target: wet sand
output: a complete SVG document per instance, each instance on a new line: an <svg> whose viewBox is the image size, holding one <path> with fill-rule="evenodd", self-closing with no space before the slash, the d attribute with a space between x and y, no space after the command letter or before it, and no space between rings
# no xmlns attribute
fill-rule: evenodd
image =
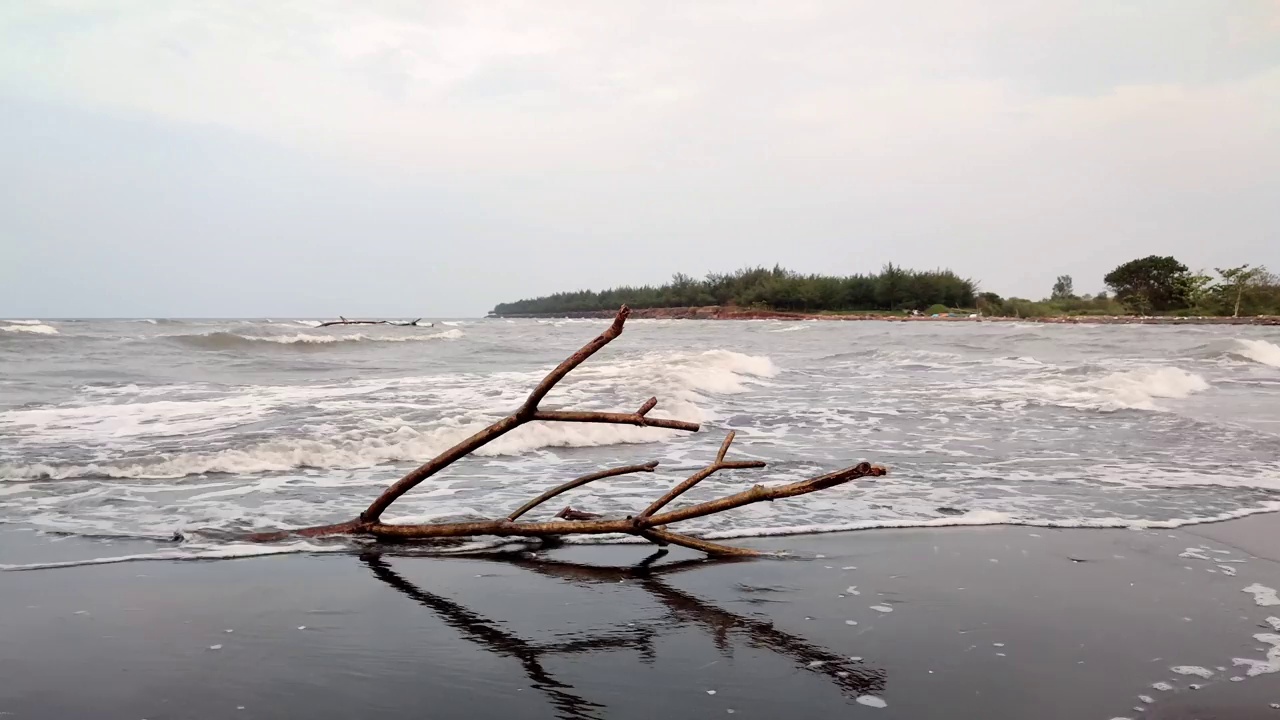
<svg viewBox="0 0 1280 720"><path fill-rule="evenodd" d="M654 559L646 546L578 546L499 557L432 557L397 551L194 562L141 562L0 574L0 718L361 718L382 715L436 718L938 718L942 719L1280 718L1280 674L1247 675L1232 659L1264 660L1271 645L1253 635L1277 632L1267 621L1280 607L1258 605L1248 586L1280 587L1277 516L1174 530L1060 530L1017 526L890 530L744 541L754 547L792 550L792 559L711 563L679 550Z"/></svg>

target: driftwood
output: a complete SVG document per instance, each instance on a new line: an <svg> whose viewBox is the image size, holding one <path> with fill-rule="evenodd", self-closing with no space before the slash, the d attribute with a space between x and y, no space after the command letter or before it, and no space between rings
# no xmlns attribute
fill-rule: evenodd
<svg viewBox="0 0 1280 720"><path fill-rule="evenodd" d="M672 510L663 509L709 475L725 470L756 469L766 467L764 462L726 460L735 433L726 436L714 461L671 489L637 515L610 519L566 507L553 521L519 522L521 517L550 499L599 479L640 472L654 472L658 462L613 468L585 475L548 490L505 517L482 521L417 524L387 524L380 517L402 495L458 460L520 426L537 421L618 424L696 432L699 424L649 416L659 401L652 397L633 413L553 410L542 410L539 403L570 372L622 333L630 309L623 305L609 328L558 365L536 386L518 410L464 440L400 478L375 499L357 518L343 523L250 535L250 539L261 541L281 540L293 536L313 537L343 535L364 536L386 541L399 541L480 536L546 538L580 534L625 534L641 537L659 545L674 544L715 555L754 556L756 551L726 546L668 530L666 525L719 513L753 503L793 497L841 485L855 479L885 475L885 468L863 463L817 477L772 487L759 485L734 494Z"/></svg>
<svg viewBox="0 0 1280 720"><path fill-rule="evenodd" d="M339 315L339 320L323 322L315 327L321 328L333 326L350 325L385 325L406 327L407 326L418 327L422 318L404 322L399 322L384 320L349 320ZM420 327L433 327L434 323L428 323Z"/></svg>

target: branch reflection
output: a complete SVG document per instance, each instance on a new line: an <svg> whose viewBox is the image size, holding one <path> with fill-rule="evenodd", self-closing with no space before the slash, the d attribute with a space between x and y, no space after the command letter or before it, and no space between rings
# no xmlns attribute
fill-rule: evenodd
<svg viewBox="0 0 1280 720"><path fill-rule="evenodd" d="M735 638L751 648L770 651L790 661L799 669L825 677L850 698L882 692L886 680L884 671L817 645L804 638L776 628L770 620L736 614L666 583L665 576L707 567L713 563L704 559L657 564L666 553L664 549L631 567L605 567L517 554L470 555L466 557L500 562L575 585L616 584L623 581L649 595L668 612L666 617L645 627L628 627L625 631L566 634L569 639L555 643L538 643L522 638L455 601L422 590L392 569L379 553L365 553L361 558L376 578L429 609L471 641L497 654L517 658L533 687L541 691L558 710L558 716L567 720L598 719L604 706L578 695L572 686L555 678L543 665L543 657L614 650L636 650L641 661L650 662L656 657L654 640L662 635L695 627L703 629L723 656L732 657Z"/></svg>

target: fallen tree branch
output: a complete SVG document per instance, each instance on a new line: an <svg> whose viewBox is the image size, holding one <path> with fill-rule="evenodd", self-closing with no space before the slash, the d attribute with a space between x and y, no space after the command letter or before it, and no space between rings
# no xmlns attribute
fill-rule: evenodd
<svg viewBox="0 0 1280 720"><path fill-rule="evenodd" d="M701 481L720 470L727 469L745 469L762 468L767 465L763 462L758 461L736 462L725 462L725 456L736 434L732 430L725 438L714 462L696 473L669 491L639 514L637 521L647 518Z"/></svg>
<svg viewBox="0 0 1280 720"><path fill-rule="evenodd" d="M514 412L465 439L400 478L380 494L356 519L336 524L284 531L251 534L250 540L271 541L294 536L314 537L338 535L359 535L386 541L398 541L483 536L545 538L582 534L624 534L640 537L660 545L673 544L715 555L752 556L759 552L722 545L666 529L667 525L722 512L753 503L793 497L834 487L862 477L878 477L887 473L884 468L864 463L814 478L776 486L757 485L748 490L674 510L662 510L704 479L722 470L765 468L765 462L725 460L736 433L730 431L712 462L666 492L637 515L620 518L605 518L566 506L552 521L518 522L520 518L551 499L594 481L639 472L653 472L658 462L614 468L585 475L545 491L504 518L478 521L417 524L390 524L380 519L389 506L410 490L457 461L502 436L530 422L556 422L618 424L692 432L699 430L698 423L648 416L659 402L651 397L634 413L560 410L544 410L538 407L546 396L569 373L621 334L630 311L624 305L606 330L563 361L544 377ZM337 324L383 324L387 321L348 321L343 317Z"/></svg>

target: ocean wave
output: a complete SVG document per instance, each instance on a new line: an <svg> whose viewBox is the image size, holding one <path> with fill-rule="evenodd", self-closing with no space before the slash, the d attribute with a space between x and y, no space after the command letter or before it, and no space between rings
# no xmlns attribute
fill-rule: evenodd
<svg viewBox="0 0 1280 720"><path fill-rule="evenodd" d="M876 529L960 527L965 526L1016 526L1070 529L1123 529L1138 530L1173 529L1187 526L1223 522L1253 515L1280 512L1280 501L1266 501L1257 506L1241 508L1216 514L1184 517L1164 520L1117 517L1084 517L1061 519L1022 517L1006 512L987 510L971 511L963 515L924 519L871 519L846 523L797 525L757 528L744 528L704 533L700 536L709 539L729 539L829 533Z"/></svg>
<svg viewBox="0 0 1280 720"><path fill-rule="evenodd" d="M165 479L212 473L248 474L282 472L303 468L355 469L426 460L479 430L542 375L542 371L461 378L404 378L331 387L299 388L243 388L233 396L63 407L25 408L0 413L0 427L38 434L53 441L89 445L105 440L120 448L128 437L134 449L128 455L92 462L64 463L0 464L0 480L14 481L95 477ZM553 401L575 407L599 407L599 396L617 397L621 388L634 395L634 387L662 398L654 414L701 423L713 418L706 396L737 393L780 372L770 359L717 349L696 353L652 354L597 366L583 366L557 390ZM426 428L413 428L382 410L366 418L366 428L337 436L290 438L213 451L137 456L142 439L219 431L263 419L281 407L327 399L351 403L346 412L360 412L366 395L387 389L390 382L398 398L413 399L418 387L428 388L434 401L462 414L433 421ZM658 442L680 435L676 431L628 426L569 423L530 423L498 439L476 453L482 456L513 456L547 448L572 448ZM510 395L492 396L492 388L510 389ZM141 399L156 389L138 389Z"/></svg>
<svg viewBox="0 0 1280 720"><path fill-rule="evenodd" d="M989 387L967 391L976 398L1001 402L1036 402L1072 408L1112 412L1123 410L1159 411L1163 409L1156 401L1164 399L1182 399L1209 389L1211 385L1203 376L1172 366L1138 367L1110 373L1104 376L1069 379L1079 374L1055 369Z"/></svg>
<svg viewBox="0 0 1280 720"><path fill-rule="evenodd" d="M13 333L24 333L48 335L57 335L59 331L55 328L44 324L39 321L6 321L17 323L17 324L0 327L0 330Z"/></svg>
<svg viewBox="0 0 1280 720"><path fill-rule="evenodd" d="M202 349L217 350L226 350L274 345L302 347L315 347L346 343L370 342L375 343L388 343L460 339L465 336L463 330L455 329L424 335L372 336L361 334L339 335L327 335L299 333L293 335L265 336L242 335L225 331L196 335L178 335L166 336L173 341Z"/></svg>
<svg viewBox="0 0 1280 720"><path fill-rule="evenodd" d="M462 422L450 420L423 431L404 426L388 434L343 440L292 439L264 442L244 448L207 452L179 453L163 459L128 459L82 464L37 463L28 465L0 464L0 480L8 481L98 478L171 479L204 474L253 474L290 471L304 468L359 469L394 463L425 461L485 427L483 422ZM675 431L627 426L568 423L531 423L509 433L477 451L475 455L485 457L517 455L546 448L589 447L658 442L676 435Z"/></svg>
<svg viewBox="0 0 1280 720"><path fill-rule="evenodd" d="M789 326L767 331L771 333L782 333L800 331L806 329L811 326L799 324L795 324Z"/></svg>
<svg viewBox="0 0 1280 720"><path fill-rule="evenodd" d="M1264 340L1238 338L1234 340L1236 346L1229 354L1240 357L1250 361L1274 367L1280 367L1280 346Z"/></svg>
<svg viewBox="0 0 1280 720"><path fill-rule="evenodd" d="M695 353L649 353L630 359L598 366L586 365L575 371L570 387L576 390L596 391L602 382L611 386L634 384L647 385L663 391L664 406L669 406L669 399L695 401L701 393L734 394L745 392L750 384L758 384L779 374L780 370L769 357L751 355L723 349L716 349Z"/></svg>
<svg viewBox="0 0 1280 720"><path fill-rule="evenodd" d="M1152 409L1154 399L1181 399L1210 388L1210 384L1200 375L1175 367L1159 367L1155 368L1143 368L1113 373L1097 380L1089 381L1090 385L1105 395L1104 400L1122 407L1138 409Z"/></svg>

